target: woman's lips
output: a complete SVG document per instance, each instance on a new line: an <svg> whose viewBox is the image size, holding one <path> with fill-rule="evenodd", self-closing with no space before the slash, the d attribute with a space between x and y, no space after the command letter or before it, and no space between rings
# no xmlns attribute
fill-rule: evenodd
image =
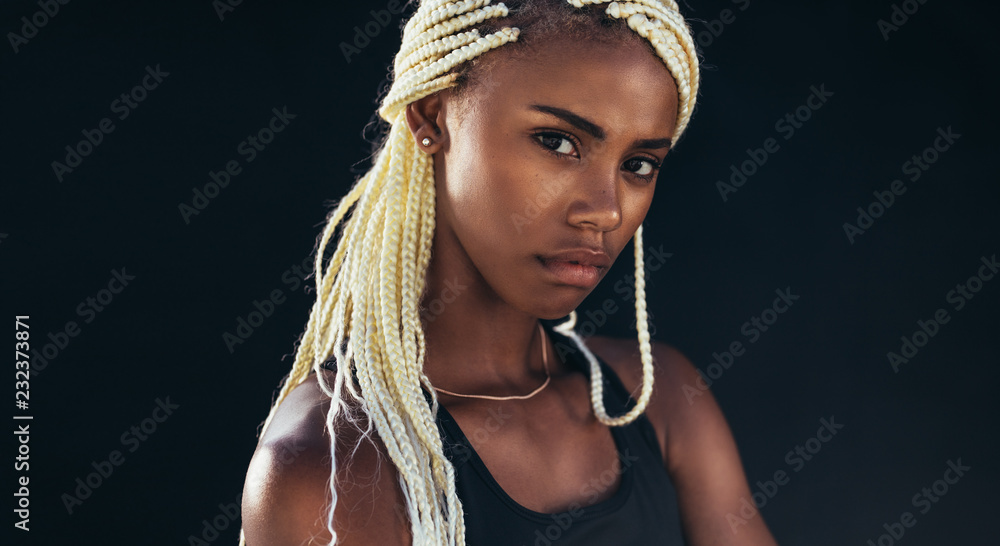
<svg viewBox="0 0 1000 546"><path fill-rule="evenodd" d="M586 265L564 260L548 259L540 257L538 259L545 269L555 277L560 283L583 288L593 288L597 284L601 277L601 268L591 265Z"/></svg>

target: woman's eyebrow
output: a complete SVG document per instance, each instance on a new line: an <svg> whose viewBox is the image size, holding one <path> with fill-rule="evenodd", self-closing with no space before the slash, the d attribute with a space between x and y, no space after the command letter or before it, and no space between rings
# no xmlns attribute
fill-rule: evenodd
<svg viewBox="0 0 1000 546"><path fill-rule="evenodd" d="M605 131L597 124L579 115L564 109L552 106L537 104L531 104L531 109L555 116L589 134L596 139L603 141L606 137ZM670 139L666 138L657 138L653 139L640 139L634 142L634 146L640 148L656 149L669 148L671 143Z"/></svg>
<svg viewBox="0 0 1000 546"><path fill-rule="evenodd" d="M570 111L556 107L537 104L532 104L530 107L535 110L555 116L586 132L596 139L603 140L606 138L606 133L600 126Z"/></svg>

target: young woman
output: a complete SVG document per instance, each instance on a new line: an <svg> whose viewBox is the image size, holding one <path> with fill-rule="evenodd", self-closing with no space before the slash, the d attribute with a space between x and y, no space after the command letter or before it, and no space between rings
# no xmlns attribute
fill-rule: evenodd
<svg viewBox="0 0 1000 546"><path fill-rule="evenodd" d="M528 545L637 544L766 545L775 543L760 516L745 512L751 495L729 428L710 394L688 403L680 388L697 380L695 368L673 348L649 341L646 311L641 225L649 209L660 165L690 120L698 88L698 59L691 36L673 1L525 0L504 3L424 1L405 27L392 85L378 112L391 126L372 166L331 214L316 251L317 297L292 368L268 417L246 478L241 543L249 546L315 544L368 545ZM629 243L633 241L638 340L582 339L573 332L574 312ZM339 229L339 243L327 259L327 244Z"/></svg>

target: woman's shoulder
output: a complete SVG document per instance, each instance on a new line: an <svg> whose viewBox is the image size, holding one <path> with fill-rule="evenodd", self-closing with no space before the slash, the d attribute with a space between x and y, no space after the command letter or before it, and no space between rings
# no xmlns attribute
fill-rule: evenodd
<svg viewBox="0 0 1000 546"><path fill-rule="evenodd" d="M593 336L586 339L586 346L611 367L630 391L639 388L642 378L642 368L639 341L635 338L619 338L603 336ZM696 369L687 357L676 348L663 342L651 341L651 349L654 362L654 372L657 377L689 378L698 375Z"/></svg>
<svg viewBox="0 0 1000 546"><path fill-rule="evenodd" d="M681 441L687 434L698 431L693 424L722 417L709 390L700 388L703 384L697 369L683 353L669 344L651 341L651 350L653 358L654 382L653 393L645 413L657 434L667 465L674 466L687 454L678 449L690 443ZM585 341L592 352L608 364L634 398L638 398L642 386L643 370L638 339L617 338L602 336L592 336Z"/></svg>
<svg viewBox="0 0 1000 546"><path fill-rule="evenodd" d="M243 497L243 526L248 545L326 543L331 537L325 523L332 496L329 490L331 471L331 439L324 422L331 402L320 387L314 373L295 387L281 403L258 445L249 465ZM337 456L338 495L334 521L339 544L406 544L402 537L408 533L402 497L396 484L396 473L383 445L373 430L371 439L363 439L360 431L352 425L344 423L335 428ZM332 385L333 371L325 372Z"/></svg>
<svg viewBox="0 0 1000 546"><path fill-rule="evenodd" d="M692 363L681 351L666 343L651 341L651 351L653 359L654 379L654 398L657 403L674 405L678 400L685 400L681 386L695 383L700 376ZM643 372L639 342L636 338L618 338L602 336L592 336L586 340L586 346L612 368L628 391L637 396L641 389Z"/></svg>
<svg viewBox="0 0 1000 546"><path fill-rule="evenodd" d="M742 504L751 494L732 433L720 408L701 375L687 357L671 346L655 342L651 344L654 363L654 390L645 413L656 432L665 459L664 463L677 489L683 519L691 541L695 543L719 543L762 546L776 544L761 517L743 521L740 536L735 538L727 522L742 509ZM587 341L588 347L611 367L627 389L637 397L641 389L642 367L638 339L619 339L595 336Z"/></svg>

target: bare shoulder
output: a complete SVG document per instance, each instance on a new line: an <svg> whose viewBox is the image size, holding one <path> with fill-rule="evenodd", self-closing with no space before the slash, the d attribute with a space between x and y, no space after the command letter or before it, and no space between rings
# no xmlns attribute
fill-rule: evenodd
<svg viewBox="0 0 1000 546"><path fill-rule="evenodd" d="M603 336L594 336L587 339L586 343L589 348L611 366L630 390L639 388L642 377L642 368L639 343L637 339L614 338ZM670 345L660 342L652 341L651 346L654 362L654 368L657 378L697 376L697 372L686 356Z"/></svg>
<svg viewBox="0 0 1000 546"><path fill-rule="evenodd" d="M330 404L313 374L308 379L293 389L279 407L258 445L248 468L242 503L243 527L248 546L327 544L332 537L325 524L332 497L329 490L331 469L331 438L325 426L326 414ZM339 544L409 544L409 529L401 506L403 501L396 484L396 471L376 434L374 442L363 440L355 450L360 434L353 426L343 425L336 429L338 493L334 522Z"/></svg>
<svg viewBox="0 0 1000 546"><path fill-rule="evenodd" d="M683 457L684 453L678 451L679 446L683 446L684 442L679 441L692 421L712 417L711 407L705 404L692 404L691 388L697 389L699 376L696 369L687 357L671 345L653 341L651 345L654 368L654 389L646 414L657 433L667 466L675 466ZM639 340L596 336L587 339L587 346L611 367L634 397L638 397L642 381L642 366ZM706 394L711 398L711 393L698 391L697 399Z"/></svg>
<svg viewBox="0 0 1000 546"><path fill-rule="evenodd" d="M654 342L652 348L654 367L654 390L645 414L657 432L665 458L664 463L676 487L685 531L691 544L772 546L776 544L761 516L754 511L754 516L745 519L745 503L752 503L751 494L733 435L720 408L695 367L680 351L666 344ZM594 336L587 341L588 347L611 367L631 392L638 393L641 387L642 367L638 339L619 339Z"/></svg>

